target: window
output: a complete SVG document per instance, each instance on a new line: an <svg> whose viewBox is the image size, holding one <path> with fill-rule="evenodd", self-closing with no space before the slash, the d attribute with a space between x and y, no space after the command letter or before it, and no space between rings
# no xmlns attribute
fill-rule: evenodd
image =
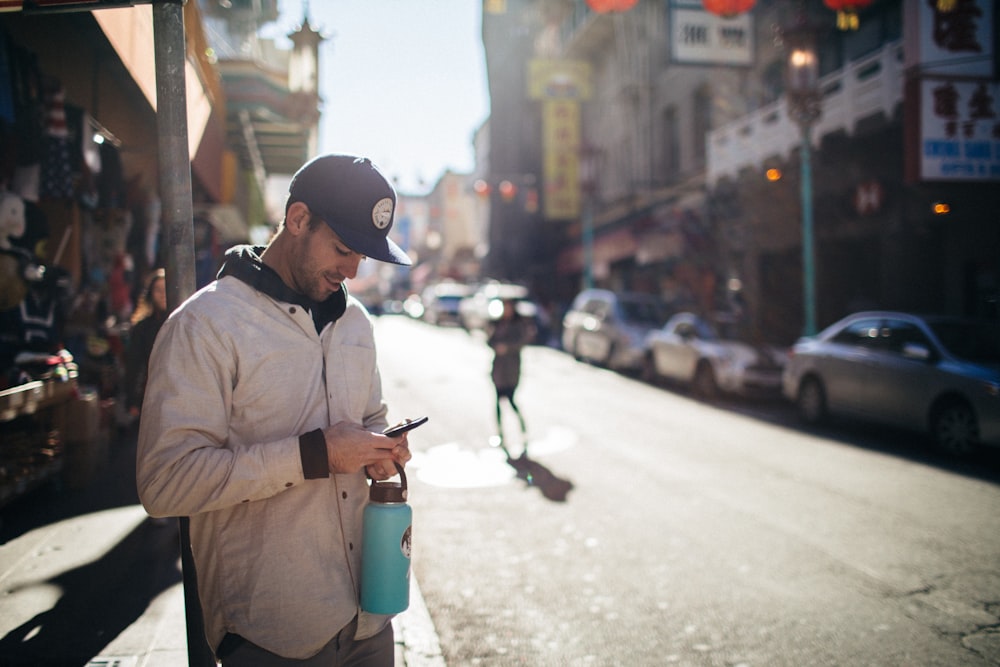
<svg viewBox="0 0 1000 667"><path fill-rule="evenodd" d="M706 85L695 91L693 103L693 137L694 141L693 154L697 168L704 168L706 160L706 145L707 137L712 128L712 106L711 93Z"/></svg>
<svg viewBox="0 0 1000 667"><path fill-rule="evenodd" d="M888 329L882 327L880 319L864 319L851 324L836 334L832 340L836 343L872 349L883 346L883 340L888 334Z"/></svg>
<svg viewBox="0 0 1000 667"><path fill-rule="evenodd" d="M662 136L660 146L660 175L665 183L671 183L676 181L679 175L680 159L679 130L677 118L677 112L675 107L669 107L663 111L661 118L661 132Z"/></svg>
<svg viewBox="0 0 1000 667"><path fill-rule="evenodd" d="M761 78L761 93L760 106L764 106L777 100L784 93L784 69L785 65L784 60L776 60L766 67L763 72Z"/></svg>
<svg viewBox="0 0 1000 667"><path fill-rule="evenodd" d="M902 320L889 320L886 323L889 334L887 341L889 351L899 354L902 354L906 345L911 344L918 344L931 349L931 344L927 337L919 327L913 323Z"/></svg>

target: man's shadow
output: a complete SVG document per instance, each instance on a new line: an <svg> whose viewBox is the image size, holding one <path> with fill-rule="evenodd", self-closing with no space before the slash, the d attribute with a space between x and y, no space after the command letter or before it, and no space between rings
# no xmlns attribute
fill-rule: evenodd
<svg viewBox="0 0 1000 667"><path fill-rule="evenodd" d="M515 469L518 478L522 479L530 486L537 487L545 498L555 502L565 502L568 494L573 487L572 481L560 478L542 464L529 458L526 454L516 459L508 459L508 463Z"/></svg>
<svg viewBox="0 0 1000 667"><path fill-rule="evenodd" d="M183 579L178 565L180 553L178 523L176 519L158 522L147 518L100 559L63 572L52 578L23 585L21 589L44 586L58 587L62 594L52 607L26 621L0 638L0 666L84 666L143 614L152 600ZM38 528L75 517L139 503L135 483L135 436L113 442L107 463L90 485L79 489L60 484L49 484L5 507L0 525L0 543L5 543ZM3 592L17 593L18 589Z"/></svg>
<svg viewBox="0 0 1000 667"><path fill-rule="evenodd" d="M52 585L62 590L62 596L52 607L15 628L0 640L0 662L6 666L84 666L107 645L144 613L151 601L182 579L178 565L179 549L177 521L159 525L148 519L140 524L110 551L100 559L60 574L52 579L27 584L21 588Z"/></svg>

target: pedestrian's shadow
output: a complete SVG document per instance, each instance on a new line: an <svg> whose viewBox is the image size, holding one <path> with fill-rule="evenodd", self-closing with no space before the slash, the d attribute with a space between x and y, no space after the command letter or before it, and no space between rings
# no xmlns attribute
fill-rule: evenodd
<svg viewBox="0 0 1000 667"><path fill-rule="evenodd" d="M50 580L35 582L21 587L54 586L62 590L62 595L54 605L12 630L0 640L0 663L6 666L83 666L144 613L151 601L164 591L182 581L178 566L179 546L176 520L164 525L146 520L100 559L60 574Z"/></svg>
<svg viewBox="0 0 1000 667"><path fill-rule="evenodd" d="M568 494L573 487L572 482L558 477L542 464L524 455L516 459L508 459L508 463L515 469L518 478L522 479L530 486L538 487L545 498L557 502L565 502Z"/></svg>

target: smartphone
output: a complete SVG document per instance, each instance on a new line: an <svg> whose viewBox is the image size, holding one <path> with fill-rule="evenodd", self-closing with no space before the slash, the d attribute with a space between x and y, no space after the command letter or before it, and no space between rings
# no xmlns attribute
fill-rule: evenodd
<svg viewBox="0 0 1000 667"><path fill-rule="evenodd" d="M405 421L390 427L383 431L383 434L389 437L397 437L408 431L421 425L428 421L428 416L424 416L411 420Z"/></svg>

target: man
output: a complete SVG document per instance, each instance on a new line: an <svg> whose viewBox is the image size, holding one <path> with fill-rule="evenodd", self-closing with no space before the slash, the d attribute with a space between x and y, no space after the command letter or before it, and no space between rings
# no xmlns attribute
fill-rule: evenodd
<svg viewBox="0 0 1000 667"><path fill-rule="evenodd" d="M392 665L394 650L390 617L370 615L359 610L362 516L368 493L367 477L385 480L410 458L406 437L390 438L381 434L387 422L376 358L371 320L361 304L347 294L344 281L355 276L364 257L409 266L406 254L389 239L396 199L392 186L369 160L345 155L325 155L306 163L292 179L283 224L266 248L239 246L230 250L217 279L182 304L163 325L152 352L137 453L137 481L140 498L151 517L187 516L208 641L225 667L247 665Z"/></svg>

